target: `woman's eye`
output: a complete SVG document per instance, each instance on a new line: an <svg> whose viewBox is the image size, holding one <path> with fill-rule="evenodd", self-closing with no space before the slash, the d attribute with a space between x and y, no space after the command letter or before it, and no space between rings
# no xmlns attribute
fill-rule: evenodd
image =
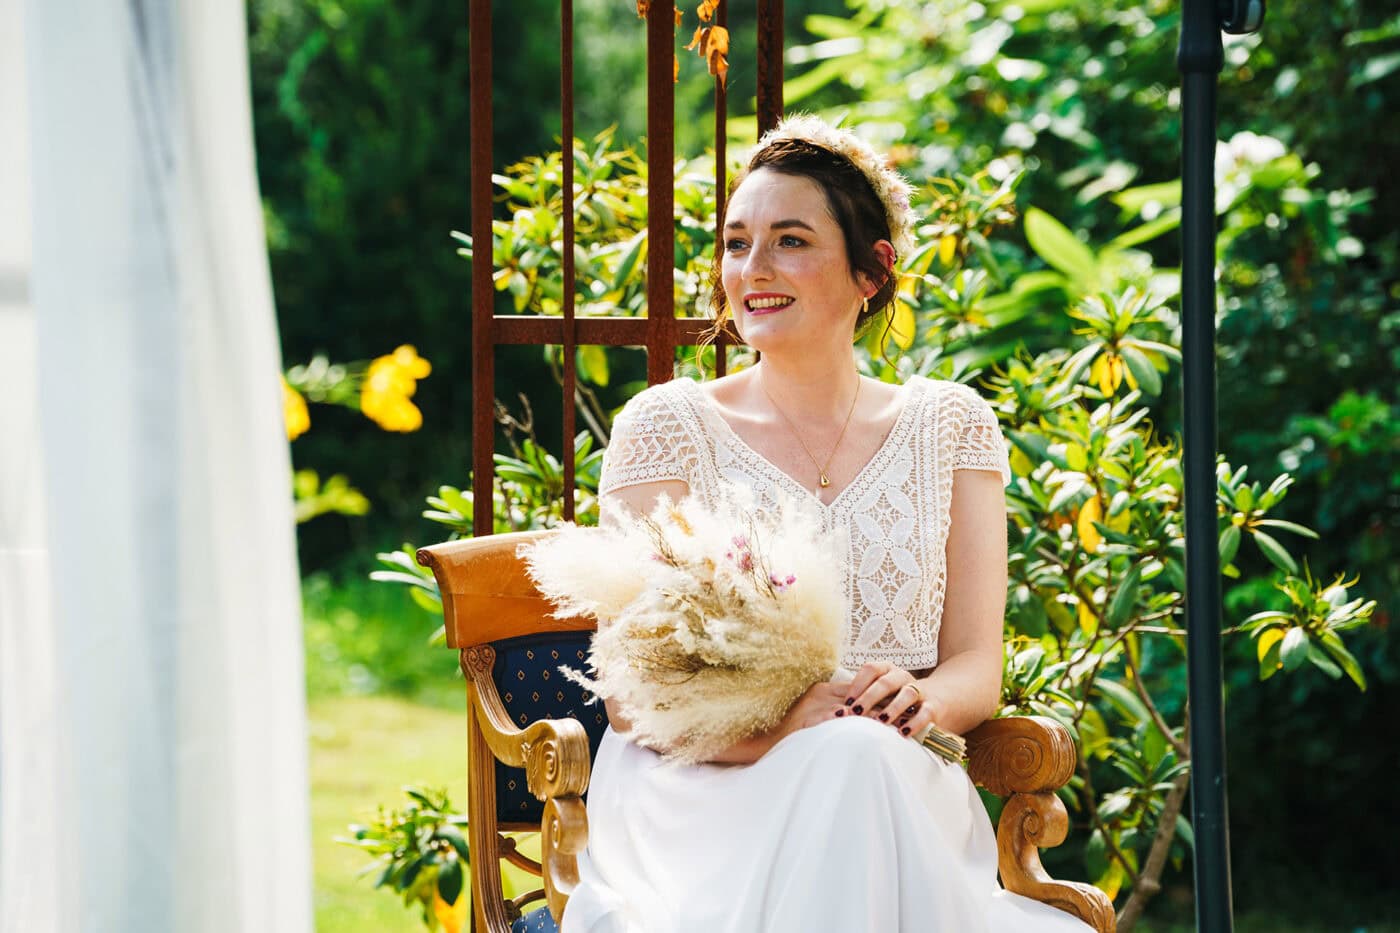
<svg viewBox="0 0 1400 933"><path fill-rule="evenodd" d="M746 248L747 242L738 238L726 239L724 246L727 252L734 252Z"/></svg>
<svg viewBox="0 0 1400 933"><path fill-rule="evenodd" d="M785 235L780 238L780 244L786 247L795 247L805 245L805 241L798 237L793 235Z"/></svg>

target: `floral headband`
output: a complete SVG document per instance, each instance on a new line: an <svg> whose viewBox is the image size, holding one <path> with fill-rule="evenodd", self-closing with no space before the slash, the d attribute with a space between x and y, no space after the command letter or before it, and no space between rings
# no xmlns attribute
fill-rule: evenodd
<svg viewBox="0 0 1400 933"><path fill-rule="evenodd" d="M916 218L910 206L911 186L903 176L889 166L888 160L882 157L866 142L847 130L835 127L811 114L797 114L783 119L776 127L763 135L755 152L760 151L776 141L797 140L835 153L845 158L865 176L884 207L892 244L897 256L906 256L914 249L913 229Z"/></svg>

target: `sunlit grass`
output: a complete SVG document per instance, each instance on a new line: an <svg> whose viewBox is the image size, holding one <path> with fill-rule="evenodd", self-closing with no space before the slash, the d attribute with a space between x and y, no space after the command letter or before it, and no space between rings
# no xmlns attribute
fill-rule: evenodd
<svg viewBox="0 0 1400 933"><path fill-rule="evenodd" d="M334 841L347 835L347 825L371 819L379 805L395 810L407 803L401 787L410 783L447 788L455 809L466 811L465 695L456 712L389 697L345 697L314 700L309 707L315 925L319 933L409 933L425 929L416 908L407 909L392 891L373 888L374 876L359 874L370 862L359 850ZM540 881L510 866L504 866L506 893L511 896L540 887ZM538 858L538 836L522 839L521 852Z"/></svg>
<svg viewBox="0 0 1400 933"><path fill-rule="evenodd" d="M334 841L335 837L347 835L347 824L372 818L379 804L398 809L405 800L401 786L416 783L447 788L455 806L465 807L466 750L463 714L387 697L344 697L315 700L309 708L314 890L316 929L322 933L406 933L424 929L416 910L406 909L392 892L373 888L374 877L358 874L370 863L360 851Z"/></svg>

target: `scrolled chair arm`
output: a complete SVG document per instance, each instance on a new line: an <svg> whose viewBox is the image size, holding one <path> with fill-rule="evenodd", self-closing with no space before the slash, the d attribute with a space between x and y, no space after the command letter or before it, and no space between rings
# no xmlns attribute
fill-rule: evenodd
<svg viewBox="0 0 1400 933"><path fill-rule="evenodd" d="M1046 717L1020 716L988 721L968 734L968 772L974 782L997 795L1008 797L997 825L999 871L1003 886L1010 891L1048 903L1081 919L1099 933L1114 933L1117 921L1109 897L1093 885L1052 879L1041 865L1039 850L1063 843L1068 831L1067 811L1054 791L1066 784L1074 772L1078 757L1071 735L1063 725Z"/></svg>
<svg viewBox="0 0 1400 933"><path fill-rule="evenodd" d="M541 870L548 906L556 922L560 922L568 899L578 883L577 857L586 847L588 829L587 816L581 797L588 787L591 765L588 737L583 725L572 718L535 720L522 729L513 726L490 674L496 654L490 646L481 645L461 650L461 666L468 679L469 704L486 743L495 758L508 766L525 768L529 791L545 804L541 827Z"/></svg>
<svg viewBox="0 0 1400 933"><path fill-rule="evenodd" d="M546 801L542 824L541 861L547 904L556 923L561 922L564 909L579 880L577 858L587 848L588 824L585 806L578 797L552 797Z"/></svg>
<svg viewBox="0 0 1400 933"><path fill-rule="evenodd" d="M1046 717L1017 716L987 721L967 735L969 775L976 784L999 796L1021 793L1052 792L1065 784L1073 774L1077 759L1074 743L1067 729L1059 723Z"/></svg>
<svg viewBox="0 0 1400 933"><path fill-rule="evenodd" d="M476 646L462 650L462 668L468 675L469 693L478 724L494 756L508 766L525 768L530 791L543 802L551 797L582 795L587 789L590 773L590 754L587 734L582 724L572 718L535 720L522 729L514 727L490 674L495 652L488 646Z"/></svg>

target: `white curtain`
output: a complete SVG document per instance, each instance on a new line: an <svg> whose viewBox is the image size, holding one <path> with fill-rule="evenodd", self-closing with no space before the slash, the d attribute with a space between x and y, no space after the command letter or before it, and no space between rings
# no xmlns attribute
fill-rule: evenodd
<svg viewBox="0 0 1400 933"><path fill-rule="evenodd" d="M310 931L309 823L298 589L272 298L253 155L243 4L219 0L0 0L0 378L0 929L7 933Z"/></svg>

